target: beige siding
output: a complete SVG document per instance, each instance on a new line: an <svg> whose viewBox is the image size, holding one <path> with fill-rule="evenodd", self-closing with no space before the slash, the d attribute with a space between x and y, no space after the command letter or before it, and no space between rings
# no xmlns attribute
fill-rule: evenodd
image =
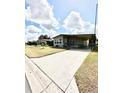
<svg viewBox="0 0 124 93"><path fill-rule="evenodd" d="M59 47L63 47L63 36L57 36L59 37L55 37L54 40L54 47L58 46Z"/></svg>

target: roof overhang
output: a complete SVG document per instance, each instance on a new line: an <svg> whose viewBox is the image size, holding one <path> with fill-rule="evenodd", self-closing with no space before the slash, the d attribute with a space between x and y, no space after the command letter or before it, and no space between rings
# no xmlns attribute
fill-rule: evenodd
<svg viewBox="0 0 124 93"><path fill-rule="evenodd" d="M85 39L89 39L95 34L62 34L58 35L52 38L54 39L61 36L66 37L75 37Z"/></svg>

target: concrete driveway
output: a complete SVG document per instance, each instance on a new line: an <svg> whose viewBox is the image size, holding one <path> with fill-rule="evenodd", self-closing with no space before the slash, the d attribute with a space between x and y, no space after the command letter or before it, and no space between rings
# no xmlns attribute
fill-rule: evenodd
<svg viewBox="0 0 124 93"><path fill-rule="evenodd" d="M42 70L57 84L63 91L68 91L65 93L74 93L72 92L68 92L70 88L69 88L71 83L75 83L74 77L73 77L75 73L78 69L88 54L89 54L90 50L68 50L61 52L47 56L39 58L33 58L31 59L34 64Z"/></svg>

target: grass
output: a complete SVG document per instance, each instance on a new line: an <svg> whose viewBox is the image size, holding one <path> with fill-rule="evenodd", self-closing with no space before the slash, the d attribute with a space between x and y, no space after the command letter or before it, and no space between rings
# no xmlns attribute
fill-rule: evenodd
<svg viewBox="0 0 124 93"><path fill-rule="evenodd" d="M49 47L47 46L48 47L36 46L32 46L26 45L25 48L25 54L30 57L40 57L48 55L59 52L63 51L66 49L56 48Z"/></svg>
<svg viewBox="0 0 124 93"><path fill-rule="evenodd" d="M83 64L82 64L78 70L75 75L76 80L80 93L98 93L98 53L96 52L91 52L85 60Z"/></svg>

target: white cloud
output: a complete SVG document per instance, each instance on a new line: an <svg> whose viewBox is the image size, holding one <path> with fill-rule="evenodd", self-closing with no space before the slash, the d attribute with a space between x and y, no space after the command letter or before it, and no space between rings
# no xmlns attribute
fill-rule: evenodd
<svg viewBox="0 0 124 93"><path fill-rule="evenodd" d="M57 32L54 30L53 29L49 30L42 26L40 27L42 28L39 28L33 25L30 25L26 27L25 35L25 39L26 43L28 41L33 41L37 40L40 35L42 34L43 35L47 35L51 37L53 37L57 35Z"/></svg>
<svg viewBox="0 0 124 93"><path fill-rule="evenodd" d="M45 35L46 34L51 37L53 37L57 35L58 35L57 31L53 29L49 30L42 26L41 27L44 31L45 32L41 33Z"/></svg>
<svg viewBox="0 0 124 93"><path fill-rule="evenodd" d="M31 35L29 34L25 36L25 42L30 41L35 41L39 38L38 37L37 35Z"/></svg>
<svg viewBox="0 0 124 93"><path fill-rule="evenodd" d="M53 6L50 5L47 0L29 0L30 10L31 16L31 20L32 20L41 24L42 24L45 28L50 30L51 29L55 29L58 25L59 24L55 17L54 16L53 10Z"/></svg>
<svg viewBox="0 0 124 93"><path fill-rule="evenodd" d="M64 21L64 27L71 30L80 30L84 27L84 23L79 13L77 12L72 11L66 18Z"/></svg>
<svg viewBox="0 0 124 93"><path fill-rule="evenodd" d="M39 28L34 25L30 25L26 27L25 36L25 41L30 41L37 40L39 36L39 35L43 34L44 35L46 34L50 36L51 37L55 36L56 35L57 35L56 29L60 28L59 27L59 23L58 22L54 16L53 10L53 6L50 5L47 0L26 0L26 4L27 3L30 5L26 8L28 9L25 9L25 16L26 20L29 20L36 23L40 24L41 28Z"/></svg>
<svg viewBox="0 0 124 93"><path fill-rule="evenodd" d="M26 32L31 33L36 33L41 32L43 31L39 28L33 25L30 25L26 27Z"/></svg>
<svg viewBox="0 0 124 93"><path fill-rule="evenodd" d="M25 1L28 5L29 1L29 0L25 0Z"/></svg>
<svg viewBox="0 0 124 93"><path fill-rule="evenodd" d="M87 33L93 33L94 25L82 19L80 13L73 11L65 18L64 23L64 25L62 25L66 28L64 29L67 29L68 32L74 34Z"/></svg>
<svg viewBox="0 0 124 93"><path fill-rule="evenodd" d="M38 39L39 35L40 32L41 34L42 30L41 29L33 25L30 25L26 27L25 35L25 39L26 43L28 41L33 41Z"/></svg>
<svg viewBox="0 0 124 93"><path fill-rule="evenodd" d="M25 8L25 16L26 20L32 19L31 18L31 11L29 5L26 10Z"/></svg>
<svg viewBox="0 0 124 93"><path fill-rule="evenodd" d="M49 30L51 31L46 31L46 34L51 37L53 37L57 35L58 35L56 31L54 30Z"/></svg>

